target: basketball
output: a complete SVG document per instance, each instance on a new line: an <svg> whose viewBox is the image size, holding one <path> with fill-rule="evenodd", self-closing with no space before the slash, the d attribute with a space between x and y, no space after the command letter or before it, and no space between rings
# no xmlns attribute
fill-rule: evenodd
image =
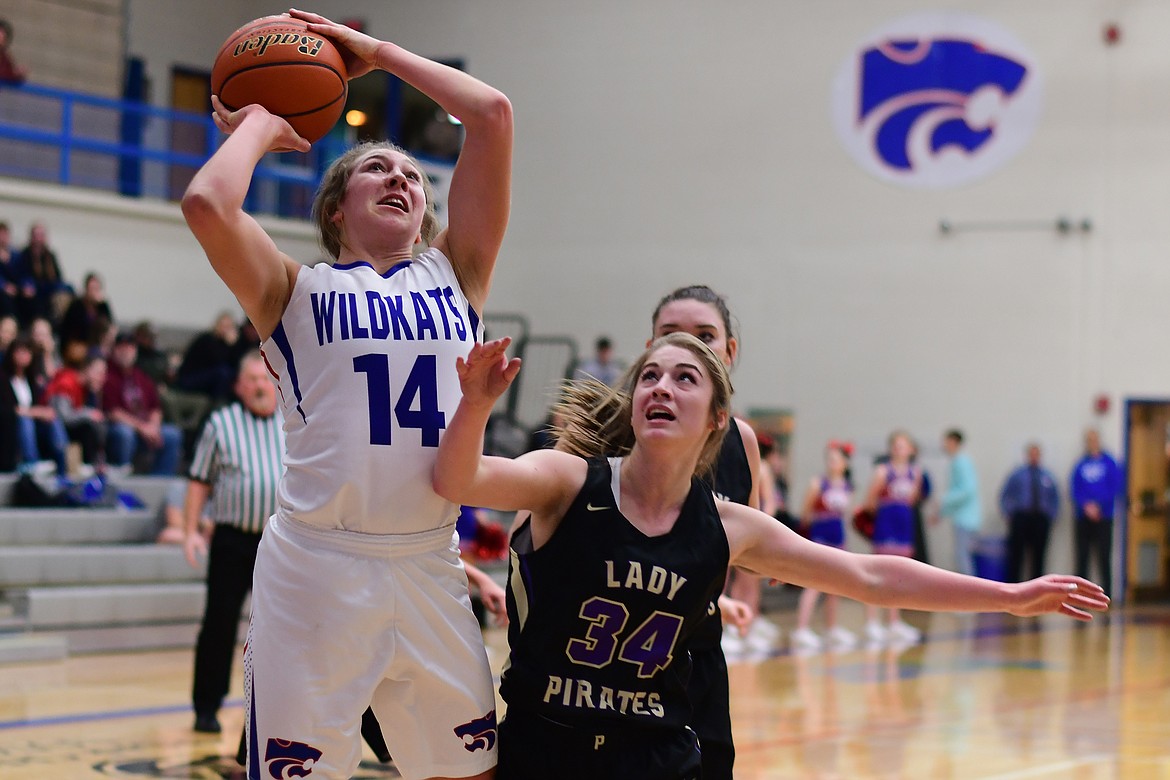
<svg viewBox="0 0 1170 780"><path fill-rule="evenodd" d="M344 109L348 88L346 67L338 50L328 39L308 31L305 21L278 15L257 19L239 28L228 37L216 56L211 75L211 90L230 111L255 103L286 119L299 135L311 142L319 140L335 125Z"/></svg>

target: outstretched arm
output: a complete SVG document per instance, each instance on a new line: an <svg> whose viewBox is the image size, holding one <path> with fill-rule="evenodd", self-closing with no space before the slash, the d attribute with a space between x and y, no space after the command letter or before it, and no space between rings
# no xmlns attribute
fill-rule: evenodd
<svg viewBox="0 0 1170 780"><path fill-rule="evenodd" d="M450 184L447 200L448 228L432 243L452 261L468 299L476 311L481 311L489 290L494 267L509 219L513 129L512 106L504 94L466 73L407 51L392 43L381 41L312 13L290 9L290 15L308 22L310 31L327 36L341 49L351 79L378 68L393 74L436 101L446 112L461 121L467 133Z"/></svg>
<svg viewBox="0 0 1170 780"><path fill-rule="evenodd" d="M473 346L466 359L457 358L457 368L463 396L441 439L432 478L432 485L437 494L455 503L512 511L521 509L544 510L567 504L584 481L585 463L580 458L553 450L538 450L514 459L484 455L484 432L494 404L512 382L520 368L520 360L504 355L511 339L506 338Z"/></svg>
<svg viewBox="0 0 1170 780"><path fill-rule="evenodd" d="M821 591L841 595L873 605L932 611L979 612L1001 611L1024 617L1054 612L1082 620L1091 620L1090 611L1108 609L1109 600L1098 585L1076 576L1050 575L1022 583L1000 583L939 569L902 556L854 554L808 541L765 515L742 506L722 502L719 506L731 549L731 562L782 580Z"/></svg>

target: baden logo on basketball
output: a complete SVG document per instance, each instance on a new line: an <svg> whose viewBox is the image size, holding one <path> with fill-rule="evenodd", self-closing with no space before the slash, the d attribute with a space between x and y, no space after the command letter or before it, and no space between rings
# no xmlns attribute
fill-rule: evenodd
<svg viewBox="0 0 1170 780"><path fill-rule="evenodd" d="M316 57L322 48L323 39L316 37L294 33L272 33L243 40L236 44L232 56L237 57L250 52L253 56L260 57L264 55L270 47L295 45L298 52L307 56Z"/></svg>
<svg viewBox="0 0 1170 780"><path fill-rule="evenodd" d="M999 26L978 17L951 12L913 14L879 28L854 49L840 67L833 86L832 103L834 126L849 155L870 173L888 182L916 188L948 188L971 182L999 168L1022 149L1031 138L1041 110L1041 80L1033 58L1024 45Z"/></svg>

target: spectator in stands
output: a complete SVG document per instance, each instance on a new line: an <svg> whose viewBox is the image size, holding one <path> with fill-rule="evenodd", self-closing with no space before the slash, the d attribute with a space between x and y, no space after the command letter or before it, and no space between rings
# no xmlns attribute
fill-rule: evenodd
<svg viewBox="0 0 1170 780"><path fill-rule="evenodd" d="M4 19L0 19L0 82L12 84L23 84L27 77L27 68L18 64L11 54L10 47L13 36L13 29L10 23Z"/></svg>
<svg viewBox="0 0 1170 780"><path fill-rule="evenodd" d="M47 229L42 222L33 222L30 228L28 245L21 252L19 263L25 279L21 304L24 310L19 313L23 324L31 324L32 319L41 316L56 320L63 311L64 305L57 311L55 302L64 297L72 298L72 290L64 280L56 254L48 245Z"/></svg>
<svg viewBox="0 0 1170 780"><path fill-rule="evenodd" d="M188 346L175 378L175 387L184 391L202 394L212 399L213 403L225 401L230 398L238 366L236 348L240 335L240 329L230 313L222 311L216 319L212 329L198 334Z"/></svg>
<svg viewBox="0 0 1170 780"><path fill-rule="evenodd" d="M19 255L12 245L11 240L10 225L6 222L0 221L0 316L16 315L21 283L24 275L19 268Z"/></svg>
<svg viewBox="0 0 1170 780"><path fill-rule="evenodd" d="M614 357L612 341L607 337L603 336L598 338L595 344L595 352L594 357L579 364L574 373L574 379L592 378L610 386L614 386L620 378L625 368L623 364Z"/></svg>
<svg viewBox="0 0 1170 780"><path fill-rule="evenodd" d="M96 335L97 343L89 349L90 354L100 356L104 358L109 362L112 357L114 343L119 331L118 326L112 323L98 323Z"/></svg>
<svg viewBox="0 0 1170 780"><path fill-rule="evenodd" d="M111 467L129 466L137 453L144 452L152 458L150 473L157 475L175 475L183 436L177 427L162 422L162 412L158 390L154 382L135 365L137 358L137 344L131 333L117 335L103 392L102 407L108 419L107 459Z"/></svg>
<svg viewBox="0 0 1170 780"><path fill-rule="evenodd" d="M19 334L19 326L15 317L11 315L0 316L0 360L9 348Z"/></svg>
<svg viewBox="0 0 1170 780"><path fill-rule="evenodd" d="M239 321L238 332L238 337L234 351L237 356L236 365L247 354L258 349L262 340L259 336L258 332L250 320L245 316Z"/></svg>
<svg viewBox="0 0 1170 780"><path fill-rule="evenodd" d="M33 346L28 339L22 337L13 342L3 359L3 374L11 393L6 392L0 403L14 403L19 448L20 464L25 467L32 467L40 461L42 452L50 456L55 464L58 475L65 477L67 470L65 461L68 438L64 425L51 406L42 404L40 393L35 389L30 373L33 363Z"/></svg>
<svg viewBox="0 0 1170 780"><path fill-rule="evenodd" d="M170 355L157 347L157 334L152 324L145 320L138 323L132 332L138 347L138 356L136 365L152 379L160 389L171 384L173 380L173 375Z"/></svg>
<svg viewBox="0 0 1170 780"><path fill-rule="evenodd" d="M33 360L32 373L38 393L39 398L48 382L60 368L62 363L61 356L52 325L46 318L38 317L33 320L29 328L29 336L33 350Z"/></svg>
<svg viewBox="0 0 1170 780"><path fill-rule="evenodd" d="M88 346L96 345L102 330L100 326L114 322L111 309L106 299L103 281L97 273L92 271L85 276L83 293L71 301L62 318L59 330L59 340L63 348L72 341L79 341Z"/></svg>
<svg viewBox="0 0 1170 780"><path fill-rule="evenodd" d="M168 488L164 500L163 514L164 518L163 526L156 540L157 544L172 544L183 545L186 541L186 521L183 515L187 489L187 479L175 479ZM205 514L200 519L198 527L206 543L210 544L214 526L213 522Z"/></svg>
<svg viewBox="0 0 1170 780"><path fill-rule="evenodd" d="M107 434L106 416L101 408L102 392L107 375L107 364L103 357L89 355L84 343L72 340L66 347L62 366L50 380L45 392L46 403L52 407L64 424L69 440L81 446L83 461L92 466L97 473L105 473L105 445Z"/></svg>

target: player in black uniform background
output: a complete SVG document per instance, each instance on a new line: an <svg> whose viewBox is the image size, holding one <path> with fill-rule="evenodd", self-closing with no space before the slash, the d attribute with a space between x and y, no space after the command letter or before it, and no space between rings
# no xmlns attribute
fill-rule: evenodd
<svg viewBox="0 0 1170 780"><path fill-rule="evenodd" d="M677 333L658 339L634 364L620 389L574 382L560 408L566 417L558 442L569 451L540 450L512 459L483 455L484 431L493 406L519 371L520 360L506 358L507 339L474 346L466 359L456 360L463 396L440 444L432 487L448 500L507 511L532 511L513 541L508 592L510 658L500 689L509 709L500 730L498 779L689 780L700 777L699 743L688 726L691 713L685 684L689 663L688 642L723 583L727 565L739 565L767 576L874 604L924 610L1007 611L1024 617L1055 611L1084 621L1109 604L1100 587L1076 576L1050 575L1021 584L1006 584L960 575L897 556L853 554L806 540L763 513L742 505L715 501L707 485L695 477L713 462L729 417L730 382L721 360L692 335Z"/></svg>
<svg viewBox="0 0 1170 780"><path fill-rule="evenodd" d="M735 755L731 723L727 664L721 640L735 642L749 625L753 637L771 643L776 637L773 625L757 618L762 580L754 574L739 571L731 573L734 593L724 595L710 610L710 618L699 626L691 641L692 671L688 689L694 711L691 725L702 745L702 777L706 780L732 780ZM676 332L689 333L707 345L730 371L738 356L739 346L726 300L706 285L692 285L674 290L659 301L652 316L653 338ZM756 433L746 421L732 416L722 443L711 478L713 491L722 499L760 509L759 450ZM728 623L725 640L724 615Z"/></svg>

